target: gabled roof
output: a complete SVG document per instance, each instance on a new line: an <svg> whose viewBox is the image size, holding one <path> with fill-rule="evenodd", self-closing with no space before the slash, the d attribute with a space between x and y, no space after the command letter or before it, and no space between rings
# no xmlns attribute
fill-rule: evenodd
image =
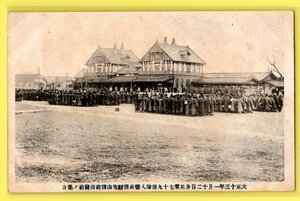
<svg viewBox="0 0 300 201"><path fill-rule="evenodd" d="M48 76L44 78L46 79L48 83L63 83L67 81L71 81L74 80L72 77L68 76Z"/></svg>
<svg viewBox="0 0 300 201"><path fill-rule="evenodd" d="M86 63L86 65L91 65L97 63L104 63L121 64L125 65L129 63L138 63L139 61L139 59L137 57L131 50L119 49L115 47L113 48L103 48L99 46Z"/></svg>
<svg viewBox="0 0 300 201"><path fill-rule="evenodd" d="M90 74L86 74L81 80L82 82L95 83L105 80L109 79L108 78L108 76L106 75L100 75Z"/></svg>
<svg viewBox="0 0 300 201"><path fill-rule="evenodd" d="M174 80L174 77L169 76L171 75L167 75L161 74L163 75L140 75L132 82L167 82L171 80Z"/></svg>
<svg viewBox="0 0 300 201"><path fill-rule="evenodd" d="M73 77L76 78L83 78L84 75L87 71L87 69L82 69Z"/></svg>
<svg viewBox="0 0 300 201"><path fill-rule="evenodd" d="M46 81L42 75L37 73L33 74L17 74L15 75L15 79L16 83L23 83L34 82L38 82L42 81L42 80L46 82Z"/></svg>
<svg viewBox="0 0 300 201"><path fill-rule="evenodd" d="M258 80L259 81L261 81L265 79L270 76L273 76L274 78L278 78L277 75L275 75L272 71L270 72L246 72L238 73L240 72L226 73L203 73L203 77L208 78L254 78Z"/></svg>
<svg viewBox="0 0 300 201"><path fill-rule="evenodd" d="M259 83L259 81L258 80L254 78L244 77L205 77L195 80L192 81L193 84L240 84L255 83Z"/></svg>
<svg viewBox="0 0 300 201"><path fill-rule="evenodd" d="M170 58L171 60L176 61L185 62L196 63L200 63L205 64L205 63L189 46L185 46L173 44L163 43L156 42L148 51L143 57L141 60L142 61L148 61L147 56L150 52L154 52L160 49L166 53Z"/></svg>
<svg viewBox="0 0 300 201"><path fill-rule="evenodd" d="M103 82L108 83L126 83L134 81L136 78L137 80L137 76L117 76L112 78L111 78L107 80L103 80Z"/></svg>
<svg viewBox="0 0 300 201"><path fill-rule="evenodd" d="M142 67L138 66L135 66L131 65L129 66L123 67L114 74L134 74L138 73L138 70Z"/></svg>
<svg viewBox="0 0 300 201"><path fill-rule="evenodd" d="M269 83L274 86L277 87L284 87L284 81L270 81Z"/></svg>

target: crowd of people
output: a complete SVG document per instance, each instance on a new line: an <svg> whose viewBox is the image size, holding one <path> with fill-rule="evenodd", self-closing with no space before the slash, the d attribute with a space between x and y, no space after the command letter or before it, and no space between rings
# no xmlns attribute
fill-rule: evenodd
<svg viewBox="0 0 300 201"><path fill-rule="evenodd" d="M110 105L118 105L123 103L134 104L134 108L136 112L142 112L179 115L192 116L199 116L212 115L216 112L245 113L251 113L252 111L281 112L283 105L283 93L274 93L270 95L246 95L242 89L236 88L199 88L198 90L191 93L172 93L150 92L144 92L114 91L104 88L102 89L92 89L62 90L47 90L25 89L16 89L15 94L16 101L26 100L37 101L48 101L49 104L54 105L85 106Z"/></svg>
<svg viewBox="0 0 300 201"><path fill-rule="evenodd" d="M81 106L86 106L109 105L118 105L122 103L133 103L133 99L137 96L137 92L114 91L110 91L106 89L92 90L46 90L24 89L16 89L16 101L26 100L37 101L48 101L49 104L54 105L58 105Z"/></svg>
<svg viewBox="0 0 300 201"><path fill-rule="evenodd" d="M48 92L48 100L49 104L55 105L59 105L82 106L87 106L108 105L118 105L122 103L133 103L133 101L135 94L130 92L105 91L101 90L73 90L69 91L62 91Z"/></svg>
<svg viewBox="0 0 300 201"><path fill-rule="evenodd" d="M151 94L145 93L147 94L140 94L137 99L134 100L134 107L136 112L144 112L166 114L178 115L191 116L198 116L213 115L214 112L241 113L251 113L254 111L279 112L282 110L283 104L283 96L279 94L280 95L264 95L266 96L258 95L260 96L255 95L238 97L232 97L227 95L223 96L212 94L192 94L188 93L182 94L156 94L158 93Z"/></svg>
<svg viewBox="0 0 300 201"><path fill-rule="evenodd" d="M47 101L48 99L48 97L46 97L47 90L28 89L27 89L15 89L15 100L18 101L26 100L35 101Z"/></svg>

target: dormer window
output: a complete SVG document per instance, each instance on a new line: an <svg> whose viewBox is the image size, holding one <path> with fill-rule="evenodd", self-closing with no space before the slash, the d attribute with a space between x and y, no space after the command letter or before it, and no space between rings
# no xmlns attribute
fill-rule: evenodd
<svg viewBox="0 0 300 201"><path fill-rule="evenodd" d="M179 50L179 54L181 57L185 58L191 55L190 51L187 49L185 50Z"/></svg>
<svg viewBox="0 0 300 201"><path fill-rule="evenodd" d="M130 56L126 54L127 55L123 55L122 54L121 59L130 59Z"/></svg>

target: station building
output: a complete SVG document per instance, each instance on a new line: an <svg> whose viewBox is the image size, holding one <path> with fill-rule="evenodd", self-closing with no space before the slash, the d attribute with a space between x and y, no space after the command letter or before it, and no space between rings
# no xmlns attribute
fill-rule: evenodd
<svg viewBox="0 0 300 201"><path fill-rule="evenodd" d="M118 49L115 43L114 48L104 48L99 46L86 62L87 69L83 69L75 77L76 85L80 87L90 87L94 88L101 87L108 87L112 90L142 90L140 91L155 89L159 88L164 89L168 89L168 92L188 92L194 88L208 86L243 86L246 90L247 94L270 94L274 88L278 88L283 89L283 78L278 77L273 71L268 72L222 73L204 73L205 61L198 55L187 45L178 45L174 37L170 43L166 36L163 42L156 41L149 49L140 60L131 50L125 50L123 42Z"/></svg>
<svg viewBox="0 0 300 201"><path fill-rule="evenodd" d="M120 70L135 68L138 68L140 65L138 57L130 50L125 50L123 42L120 48L117 48L116 43L113 48L104 48L99 46L87 61L86 64L87 68L84 72L82 78L77 80L84 86L95 87L100 87L104 85L109 85L114 83L108 79L115 77Z"/></svg>

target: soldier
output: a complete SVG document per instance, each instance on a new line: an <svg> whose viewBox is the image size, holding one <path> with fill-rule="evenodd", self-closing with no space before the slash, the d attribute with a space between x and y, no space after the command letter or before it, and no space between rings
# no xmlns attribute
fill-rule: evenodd
<svg viewBox="0 0 300 201"><path fill-rule="evenodd" d="M170 111L171 109L171 114L175 114L176 108L175 97L171 94L170 98L171 100L171 108Z"/></svg>
<svg viewBox="0 0 300 201"><path fill-rule="evenodd" d="M141 100L139 95L138 97L134 99L134 104L135 112L138 112L139 111L139 107Z"/></svg>
<svg viewBox="0 0 300 201"><path fill-rule="evenodd" d="M150 101L147 92L144 97L144 106L143 110L144 112L148 112L149 110L149 103Z"/></svg>
<svg viewBox="0 0 300 201"><path fill-rule="evenodd" d="M214 104L215 102L214 108L215 112L220 112L220 100L219 96L215 96L214 99ZM218 90L218 89L219 88L215 89Z"/></svg>
<svg viewBox="0 0 300 201"><path fill-rule="evenodd" d="M204 114L205 109L204 106L204 100L202 95L200 95L200 97L198 99L198 114L201 116L205 115Z"/></svg>
<svg viewBox="0 0 300 201"><path fill-rule="evenodd" d="M165 94L162 99L162 112L163 114L167 114L167 109L168 99L167 94Z"/></svg>
<svg viewBox="0 0 300 201"><path fill-rule="evenodd" d="M197 114L198 105L198 101L197 101L196 97L192 97L191 101L190 114L192 116L196 116Z"/></svg>
<svg viewBox="0 0 300 201"><path fill-rule="evenodd" d="M184 104L184 108L185 116L189 116L189 111L190 113L189 109L190 105L190 101L188 97L187 98L187 94L185 94Z"/></svg>
<svg viewBox="0 0 300 201"><path fill-rule="evenodd" d="M278 100L278 109L280 113L282 111L283 103L283 95L280 91L279 94L277 98Z"/></svg>
<svg viewBox="0 0 300 201"><path fill-rule="evenodd" d="M243 112L243 110L242 99L240 98L238 99L237 100L237 111L239 114Z"/></svg>
<svg viewBox="0 0 300 201"><path fill-rule="evenodd" d="M152 94L151 94L149 98L148 110L151 114L153 111L153 106L154 102Z"/></svg>
<svg viewBox="0 0 300 201"><path fill-rule="evenodd" d="M210 95L209 98L210 96L209 100L210 104L209 102L210 106L210 115L213 115L214 111L215 107L214 109L215 103L214 95Z"/></svg>
<svg viewBox="0 0 300 201"><path fill-rule="evenodd" d="M175 106L175 113L176 115L180 115L180 96L178 95L176 95L174 100Z"/></svg>
<svg viewBox="0 0 300 201"><path fill-rule="evenodd" d="M210 101L208 95L208 94L205 95L204 104L204 115L210 115L211 113L210 109L211 109L210 105Z"/></svg>
<svg viewBox="0 0 300 201"><path fill-rule="evenodd" d="M20 90L16 89L15 92L15 101L22 101L22 92Z"/></svg>
<svg viewBox="0 0 300 201"><path fill-rule="evenodd" d="M157 94L155 92L153 102L154 103L153 108L153 112L155 113L159 113L159 103Z"/></svg>
<svg viewBox="0 0 300 201"><path fill-rule="evenodd" d="M269 96L270 100L271 112L276 112L277 111L276 104L274 98L274 96L272 95Z"/></svg>
<svg viewBox="0 0 300 201"><path fill-rule="evenodd" d="M162 95L161 93L158 98L158 113L161 113L162 115L163 111L163 104L162 106L163 102Z"/></svg>
<svg viewBox="0 0 300 201"><path fill-rule="evenodd" d="M266 93L265 100L265 106L264 111L269 112L271 111L271 106L270 102L271 104L270 98Z"/></svg>
<svg viewBox="0 0 300 201"><path fill-rule="evenodd" d="M235 113L236 110L237 112L237 102L236 97L235 99L234 97L230 99L231 104L230 111L230 112Z"/></svg>
<svg viewBox="0 0 300 201"><path fill-rule="evenodd" d="M184 105L185 99L186 98L182 95L181 94L180 101L180 115L184 115L185 111L185 108L184 110L185 107L185 103Z"/></svg>

